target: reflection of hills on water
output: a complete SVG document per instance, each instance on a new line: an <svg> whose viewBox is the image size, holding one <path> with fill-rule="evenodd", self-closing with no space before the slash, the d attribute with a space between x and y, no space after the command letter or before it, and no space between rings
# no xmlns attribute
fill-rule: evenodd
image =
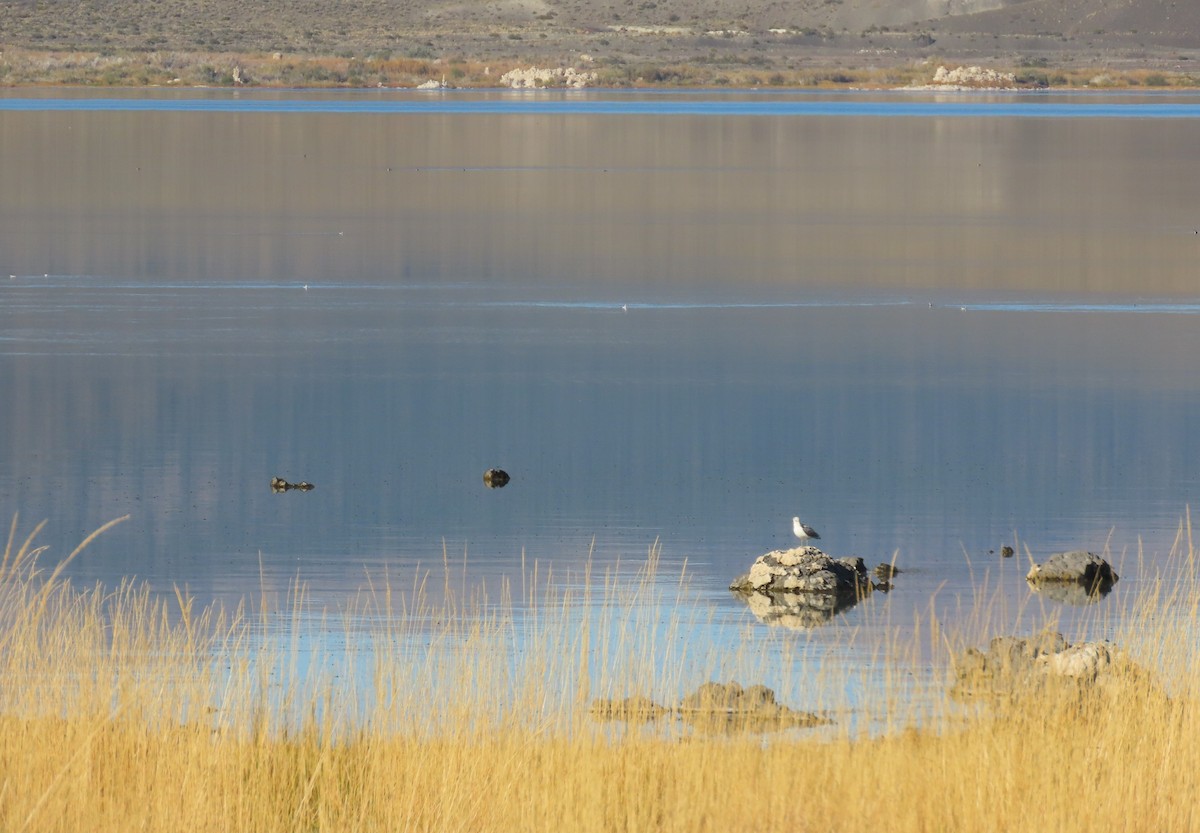
<svg viewBox="0 0 1200 833"><path fill-rule="evenodd" d="M362 117L316 114L97 113L0 114L7 146L21 149L22 165L5 169L6 193L21 195L0 205L0 243L8 272L227 279L305 283L428 281L525 282L529 277L575 288L720 286L734 280L743 286L1056 293L1119 292L1144 296L1193 292L1196 242L1189 224L1193 195L1173 172L1190 165L1195 141L1188 122L1055 119L888 118L752 118L442 114Z"/></svg>

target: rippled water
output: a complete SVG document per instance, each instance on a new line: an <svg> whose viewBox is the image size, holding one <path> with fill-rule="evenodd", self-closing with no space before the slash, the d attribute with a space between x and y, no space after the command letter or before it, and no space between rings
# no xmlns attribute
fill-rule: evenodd
<svg viewBox="0 0 1200 833"><path fill-rule="evenodd" d="M1108 550L1123 578L1104 606L1131 594L1160 567L1197 488L1200 328L1196 277L1200 110L1191 98L951 99L754 97L488 96L441 97L205 94L119 98L14 95L0 101L0 506L48 524L43 540L60 556L100 522L131 514L71 568L82 581L144 578L163 591L182 584L204 600L284 588L299 575L319 604L340 605L371 576L450 568L496 590L534 564L558 572L641 559L657 540L667 565L686 564L700 605L715 605L695 634L718 645L760 625L724 587L761 552L790 544L793 514L818 528L826 551L905 568L892 593L867 600L811 637L834 644L858 632L905 626L933 608L949 620L965 617L980 586L992 587L1012 609L1075 616L1024 587L1025 557L1001 561L999 547ZM272 494L272 476L317 484L311 493ZM513 475L506 489L485 489L482 472L497 465Z"/></svg>

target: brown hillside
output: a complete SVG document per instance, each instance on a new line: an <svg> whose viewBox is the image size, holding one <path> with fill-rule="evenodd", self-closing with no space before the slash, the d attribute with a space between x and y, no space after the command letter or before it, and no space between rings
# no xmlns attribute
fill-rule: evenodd
<svg viewBox="0 0 1200 833"><path fill-rule="evenodd" d="M1099 0L1029 0L1025 2L1005 3L1003 7L974 14L943 17L929 23L937 31L954 32L1027 34L1050 33L1077 38L1114 36L1141 38L1146 44L1189 46L1200 40L1200 4L1190 0L1121 0L1114 2Z"/></svg>
<svg viewBox="0 0 1200 833"><path fill-rule="evenodd" d="M169 75L173 53L319 55L358 58L469 61L502 66L528 61L627 68L631 80L649 66L742 67L750 71L796 73L810 68L923 66L928 61L1010 65L1113 66L1149 70L1200 67L1200 2L1193 0L699 0L245 0L0 0L0 49L151 53ZM693 76L700 80L716 76L706 71Z"/></svg>

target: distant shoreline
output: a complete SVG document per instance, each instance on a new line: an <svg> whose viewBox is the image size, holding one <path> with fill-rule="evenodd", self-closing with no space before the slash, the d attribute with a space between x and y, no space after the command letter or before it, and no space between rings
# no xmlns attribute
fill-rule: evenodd
<svg viewBox="0 0 1200 833"><path fill-rule="evenodd" d="M637 65L585 56L566 66L539 59L480 60L467 58L360 57L325 54L230 52L36 50L7 48L0 50L0 87L7 89L69 87L121 88L420 89L490 89L512 87L515 76L530 89L681 89L696 88L737 89L884 90L911 89L931 91L1134 90L1200 90L1200 74L1130 62L1117 69L1107 62L1085 63L1075 56L1059 65L1044 59L1013 64L981 62L986 76L955 83L933 83L940 66L952 71L968 64L952 59L898 59L892 64L854 65L852 55L799 68L765 68L728 61L717 65L663 61L640 61Z"/></svg>

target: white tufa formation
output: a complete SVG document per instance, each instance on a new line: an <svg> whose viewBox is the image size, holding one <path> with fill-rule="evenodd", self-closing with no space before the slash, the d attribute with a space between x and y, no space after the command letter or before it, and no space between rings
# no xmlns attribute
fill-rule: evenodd
<svg viewBox="0 0 1200 833"><path fill-rule="evenodd" d="M597 72L580 71L570 67L545 68L532 67L525 69L513 69L499 77L501 85L516 89L529 88L540 88L548 86L559 86L578 89L594 84L597 79Z"/></svg>

